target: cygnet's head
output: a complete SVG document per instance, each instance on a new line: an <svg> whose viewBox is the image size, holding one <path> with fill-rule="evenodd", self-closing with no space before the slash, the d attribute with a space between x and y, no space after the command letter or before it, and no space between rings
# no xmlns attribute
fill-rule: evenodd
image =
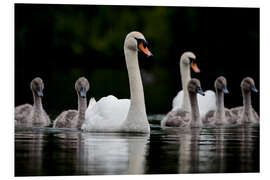
<svg viewBox="0 0 270 180"><path fill-rule="evenodd" d="M252 78L248 77L247 77L243 79L241 83L241 86L242 90L247 91L245 92L249 91L258 92L258 91L255 86L254 80Z"/></svg>
<svg viewBox="0 0 270 180"><path fill-rule="evenodd" d="M152 54L148 49L148 43L145 38L143 34L139 32L135 31L134 31L132 32L131 32L126 36L124 44L124 48L126 48L133 51L140 51L147 55L148 57L151 56L152 56Z"/></svg>
<svg viewBox="0 0 270 180"><path fill-rule="evenodd" d="M37 77L33 79L30 84L30 87L32 91L35 95L39 97L43 97L43 94L44 84L41 78Z"/></svg>
<svg viewBox="0 0 270 180"><path fill-rule="evenodd" d="M75 86L75 90L76 90L78 95L83 98L86 98L86 94L89 89L90 86L88 81L85 77L81 77L76 81Z"/></svg>
<svg viewBox="0 0 270 180"><path fill-rule="evenodd" d="M227 88L227 82L225 77L221 76L217 78L214 85L217 91L221 91L226 94L230 93L229 92Z"/></svg>
<svg viewBox="0 0 270 180"><path fill-rule="evenodd" d="M197 65L197 62L195 54L191 52L187 52L183 53L180 59L180 63L185 64L183 65L189 66L195 71L193 72L199 73L200 71L200 70Z"/></svg>
<svg viewBox="0 0 270 180"><path fill-rule="evenodd" d="M188 83L188 87L187 85L189 93L195 94L197 93L203 96L205 95L205 94L202 89L201 86L200 81L198 79L192 78Z"/></svg>

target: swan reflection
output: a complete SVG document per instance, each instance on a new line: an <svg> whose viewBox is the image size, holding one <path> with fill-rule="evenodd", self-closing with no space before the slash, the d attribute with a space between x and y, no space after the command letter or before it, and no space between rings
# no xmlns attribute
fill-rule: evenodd
<svg viewBox="0 0 270 180"><path fill-rule="evenodd" d="M146 149L146 144L148 140L148 135L145 136L141 135L127 135L104 133L106 134L98 133L99 134L91 133L81 133L77 134L71 134L73 135L62 134L61 136L65 138L67 137L69 138L78 139L76 147L76 165L76 169L82 174L144 174L144 165Z"/></svg>

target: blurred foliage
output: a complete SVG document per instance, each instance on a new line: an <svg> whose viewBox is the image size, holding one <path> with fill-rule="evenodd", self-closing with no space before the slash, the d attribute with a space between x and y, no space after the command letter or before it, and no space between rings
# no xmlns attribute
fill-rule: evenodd
<svg viewBox="0 0 270 180"><path fill-rule="evenodd" d="M144 85L146 104L148 113L165 113L170 110L173 97L182 89L179 70L179 57L185 51L193 51L197 56L201 73L191 75L200 79L203 89L213 89L213 83L217 76L223 75L227 78L230 95L225 97L225 106L230 107L243 104L239 85L244 76L252 76L259 88L259 8L227 8L193 7L162 7L116 6L80 5L21 4L15 4L15 105L33 101L29 87L30 81L38 75L45 81L45 90L44 105L53 118L64 109L77 109L77 99L74 87L75 80L81 76L88 78L91 87L88 96L99 98L112 94L120 98L129 98L129 88L127 72L123 52L123 44L126 34L134 30L142 32L150 44L149 48L154 55L151 59L139 54L141 71ZM254 108L259 111L259 95L254 95Z"/></svg>

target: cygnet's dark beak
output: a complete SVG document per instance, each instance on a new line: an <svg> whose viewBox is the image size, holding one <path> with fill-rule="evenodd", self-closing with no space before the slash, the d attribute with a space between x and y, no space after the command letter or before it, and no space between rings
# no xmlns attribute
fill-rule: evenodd
<svg viewBox="0 0 270 180"><path fill-rule="evenodd" d="M197 87L197 93L203 96L205 96L205 94L201 88L202 87Z"/></svg>
<svg viewBox="0 0 270 180"><path fill-rule="evenodd" d="M86 88L82 87L84 88L81 88L80 92L80 96L83 98L87 97L86 96Z"/></svg>
<svg viewBox="0 0 270 180"><path fill-rule="evenodd" d="M224 95L225 94L229 94L229 92L226 85L223 85L223 89L222 87L223 90Z"/></svg>
<svg viewBox="0 0 270 180"><path fill-rule="evenodd" d="M43 97L43 92L41 88L38 88L37 93L37 94L39 97Z"/></svg>
<svg viewBox="0 0 270 180"><path fill-rule="evenodd" d="M251 90L256 93L258 92L258 91L254 85L252 87L251 85Z"/></svg>

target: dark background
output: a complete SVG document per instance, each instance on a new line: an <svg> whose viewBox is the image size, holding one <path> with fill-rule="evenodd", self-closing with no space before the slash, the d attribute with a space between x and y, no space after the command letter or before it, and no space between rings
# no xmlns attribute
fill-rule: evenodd
<svg viewBox="0 0 270 180"><path fill-rule="evenodd" d="M94 97L98 100L102 97L112 94L119 98L130 98L128 77L123 50L123 45L125 37L129 32L134 30L142 32L150 44L149 50L155 55L149 59L139 53L139 60L144 87L147 114L166 113L171 109L172 101L178 91L182 89L179 68L179 60L182 53L189 50L196 54L201 73L197 74L192 72L191 76L200 79L203 90L214 89L214 80L221 75L226 77L230 94L225 96L225 106L229 108L242 105L240 83L244 77L249 76L253 78L259 91L259 8L227 8L205 7L160 7L79 5L15 4L15 106L28 102L32 104L32 94L30 88L30 83L33 78L38 76L42 78L45 84L43 104L49 115L53 119L62 111L68 109L77 109L77 97L74 87L75 80L83 75L90 81L90 90L87 98ZM253 106L259 114L259 94L252 94Z"/></svg>

